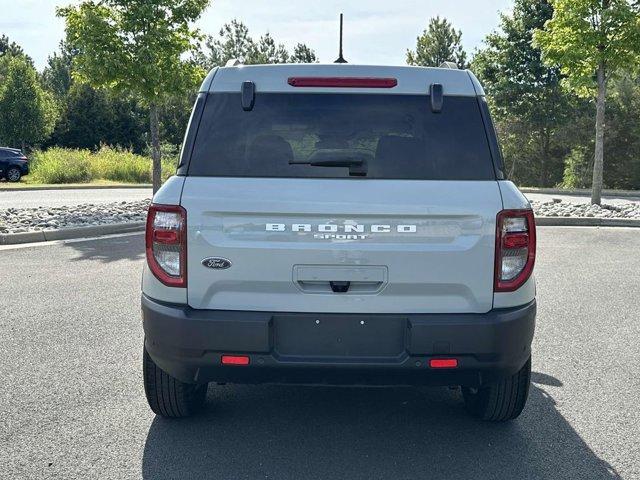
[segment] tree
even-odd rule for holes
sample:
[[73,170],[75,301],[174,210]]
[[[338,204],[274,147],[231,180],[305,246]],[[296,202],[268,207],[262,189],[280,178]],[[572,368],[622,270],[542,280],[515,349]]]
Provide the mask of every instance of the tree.
[[248,28],[240,21],[234,19],[229,23],[225,24],[221,29],[219,33],[219,38],[214,39],[210,36],[207,38],[206,45],[209,51],[205,56],[206,62],[210,69],[215,66],[223,66],[231,59],[244,59],[248,57],[255,48],[255,43],[249,34]]
[[27,144],[31,145],[42,141],[51,133],[55,120],[55,105],[50,95],[44,91],[38,81],[37,73],[31,64],[22,56],[17,56],[9,59],[6,77],[3,82],[0,93],[0,141],[10,146],[18,146],[24,149]]
[[416,52],[409,50],[407,52],[407,63],[411,65],[438,67],[445,61],[453,61],[462,69],[466,68],[466,54],[461,43],[461,31],[456,31],[448,20],[438,16],[430,19],[427,29],[417,38]]
[[306,45],[302,43],[298,43],[294,48],[294,51],[290,58],[290,63],[317,63],[318,61],[315,52]]
[[5,34],[0,35],[0,57],[7,56],[11,56],[15,57],[19,56],[23,56],[29,59],[29,63],[33,64],[32,60],[25,54],[21,46],[16,43],[11,41]]
[[286,48],[283,44],[276,44],[272,36],[268,32],[262,36],[257,43],[250,49],[248,57],[245,60],[245,64],[272,64],[287,63],[289,60],[289,54]]
[[312,63],[317,62],[316,53],[304,43],[298,43],[294,49],[294,54],[289,54],[284,44],[276,44],[275,40],[268,32],[260,38],[257,42],[251,37],[247,26],[235,18],[229,23],[225,24],[220,30],[218,38],[208,37],[206,43],[207,53],[199,53],[199,63],[207,68],[212,68],[216,66],[224,66],[230,59],[240,59],[247,65],[252,64],[297,63]]
[[603,179],[605,108],[607,84],[611,76],[638,63],[640,55],[640,5],[631,3],[626,0],[553,0],[554,13],[552,19],[545,24],[545,28],[535,32],[535,41],[542,49],[545,61],[551,64],[560,64],[562,73],[566,76],[563,83],[567,88],[586,98],[596,97],[595,148],[591,203],[600,205]]
[[23,58],[29,65],[33,67],[33,61],[29,56],[25,54],[21,46],[16,43],[11,41],[6,35],[0,35],[0,83],[2,83],[8,72],[8,67],[10,59],[16,57]]
[[42,84],[60,100],[64,98],[70,90],[72,82],[72,72],[73,52],[65,42],[60,42],[60,52],[54,52],[54,54],[48,57],[47,64],[42,73]]
[[85,83],[75,83],[70,90],[59,120],[55,127],[52,140],[59,146],[88,149],[96,149],[101,143],[105,143],[105,138],[111,126],[111,114],[106,91],[96,89]]
[[552,18],[553,8],[547,0],[516,0],[511,13],[501,15],[500,29],[488,35],[485,40],[486,47],[475,54],[472,63],[472,69],[482,82],[489,98],[500,136],[509,176],[526,185],[551,186],[560,181],[563,173],[563,159],[571,148],[562,132],[562,128],[576,110],[575,99],[562,89],[560,68],[556,65],[544,65],[540,49],[532,45],[533,33]]
[[77,52],[74,61],[74,75],[96,87],[107,86],[118,91],[136,93],[149,105],[149,119],[153,166],[153,181],[154,193],[161,186],[161,160],[158,107],[167,96],[190,89],[201,80],[205,73],[193,60],[185,60],[184,56],[194,51],[200,38],[199,32],[190,25],[202,15],[210,0],[103,0],[98,2],[89,0],[78,5],[59,9],[57,14],[66,20],[66,41]]

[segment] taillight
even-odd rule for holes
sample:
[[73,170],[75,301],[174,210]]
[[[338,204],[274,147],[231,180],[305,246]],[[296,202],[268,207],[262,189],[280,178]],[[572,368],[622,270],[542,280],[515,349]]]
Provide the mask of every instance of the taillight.
[[187,255],[186,248],[186,211],[179,206],[153,204],[149,206],[146,228],[146,254],[148,266],[152,272],[163,284],[173,287],[187,287],[186,268]]
[[495,260],[495,269],[494,292],[508,292],[516,290],[524,284],[530,276],[534,267],[536,246],[536,234],[534,216],[532,210],[503,210],[497,216]]
[[288,77],[288,84],[294,87],[323,87],[346,88],[392,88],[397,86],[397,78],[359,77]]

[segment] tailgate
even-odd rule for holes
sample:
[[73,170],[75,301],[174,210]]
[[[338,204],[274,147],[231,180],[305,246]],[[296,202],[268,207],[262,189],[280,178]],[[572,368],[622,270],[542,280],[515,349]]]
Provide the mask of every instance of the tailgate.
[[180,204],[187,210],[188,242],[188,303],[192,308],[286,312],[367,313],[484,313],[492,308],[496,214],[503,208],[496,181],[450,181],[186,177]]

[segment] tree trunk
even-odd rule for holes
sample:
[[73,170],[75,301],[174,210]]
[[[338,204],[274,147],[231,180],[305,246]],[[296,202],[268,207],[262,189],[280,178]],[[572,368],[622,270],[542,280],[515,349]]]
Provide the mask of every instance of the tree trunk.
[[161,155],[159,133],[159,127],[158,108],[156,103],[152,102],[150,105],[150,127],[152,150],[152,171],[153,193],[155,194],[161,186]]
[[606,82],[605,62],[601,61],[598,67],[597,74],[597,81],[598,89],[596,105],[596,134],[592,189],[591,203],[600,205],[603,180],[603,170],[605,114]]

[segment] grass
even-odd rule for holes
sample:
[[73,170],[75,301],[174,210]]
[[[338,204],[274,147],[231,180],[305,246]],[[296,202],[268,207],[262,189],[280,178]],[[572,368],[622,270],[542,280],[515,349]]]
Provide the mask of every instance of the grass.
[[64,188],[64,189],[100,187],[146,187],[151,188],[151,183],[127,183],[100,179],[85,183],[70,183],[64,184],[36,183],[30,176],[22,177],[21,181],[16,183],[4,181],[0,181],[0,191],[5,190],[39,189],[54,188]]
[[[152,182],[151,167],[151,158],[135,154],[125,150],[121,150],[103,146],[99,151],[93,152],[86,150],[78,150],[55,147],[45,151],[35,152],[31,158],[30,165],[30,175],[25,177],[23,181],[13,185],[17,187],[31,185],[35,186],[69,184],[93,184],[97,185],[114,184],[147,184]],[[175,173],[177,156],[164,157],[162,164],[163,181]],[[3,187],[8,184],[3,183]]]

